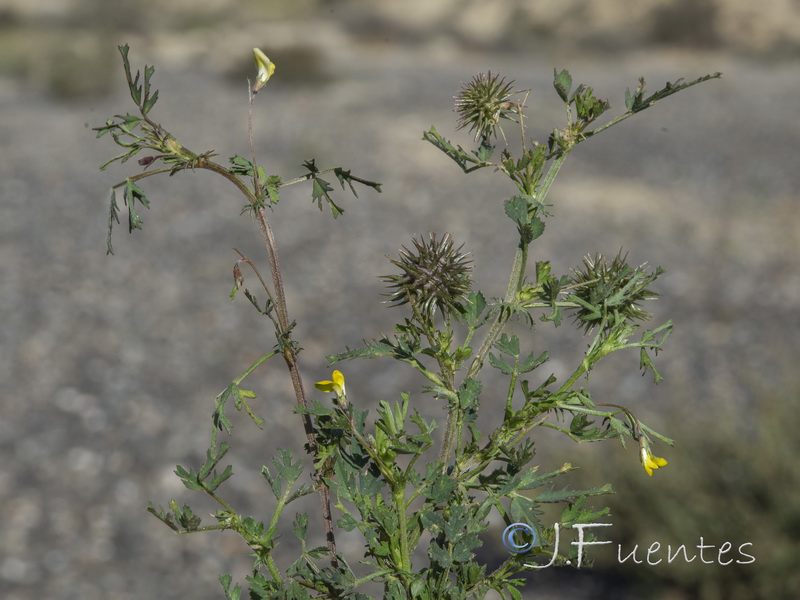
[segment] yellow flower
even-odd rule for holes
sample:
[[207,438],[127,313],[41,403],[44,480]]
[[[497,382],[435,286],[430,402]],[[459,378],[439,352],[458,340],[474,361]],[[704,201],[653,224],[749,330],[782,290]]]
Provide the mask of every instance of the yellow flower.
[[321,391],[329,393],[334,392],[338,398],[346,397],[345,382],[343,374],[339,370],[334,370],[332,374],[332,380],[319,381],[314,386]]
[[258,68],[258,72],[256,80],[252,87],[253,94],[255,94],[262,89],[273,74],[275,70],[275,65],[259,48],[254,48],[253,51],[256,64]]
[[669,463],[663,458],[657,457],[651,454],[646,446],[642,445],[640,449],[640,455],[642,464],[649,477],[652,476],[653,470],[666,466]]

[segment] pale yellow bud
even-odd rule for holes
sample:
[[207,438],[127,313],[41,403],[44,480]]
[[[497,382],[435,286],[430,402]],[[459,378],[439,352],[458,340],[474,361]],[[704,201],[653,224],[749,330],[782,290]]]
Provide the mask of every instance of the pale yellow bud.
[[275,64],[258,48],[253,49],[255,61],[258,68],[258,72],[256,80],[252,86],[252,92],[255,94],[262,89],[273,74],[275,70]]

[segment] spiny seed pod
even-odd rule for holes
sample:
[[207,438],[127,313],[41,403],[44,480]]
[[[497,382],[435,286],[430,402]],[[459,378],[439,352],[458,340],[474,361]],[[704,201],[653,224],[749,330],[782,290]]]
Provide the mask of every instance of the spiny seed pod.
[[455,249],[451,234],[445,234],[438,240],[435,233],[430,233],[428,242],[412,238],[414,249],[410,250],[404,246],[399,252],[399,259],[389,259],[390,263],[400,268],[400,274],[380,276],[392,293],[384,294],[394,306],[411,303],[424,319],[431,320],[437,308],[446,314],[459,316],[462,309],[461,301],[470,293],[472,263],[467,254],[461,252],[462,246]]
[[498,75],[493,75],[489,71],[488,74],[478,74],[468,83],[464,85],[459,93],[455,98],[455,112],[459,113],[458,126],[459,130],[468,127],[470,132],[475,131],[475,140],[481,139],[488,142],[489,138],[496,135],[500,119],[516,120],[518,105],[511,100],[513,81],[507,82]]
[[573,294],[582,301],[583,307],[576,309],[575,322],[587,333],[597,326],[611,327],[618,319],[631,320],[646,320],[652,316],[639,306],[639,302],[656,298],[658,294],[647,288],[664,271],[659,267],[651,274],[644,272],[643,265],[635,270],[625,262],[628,255],[622,256],[618,254],[610,263],[601,255],[597,253],[594,257],[586,256],[583,261],[584,269],[572,269],[572,279]]

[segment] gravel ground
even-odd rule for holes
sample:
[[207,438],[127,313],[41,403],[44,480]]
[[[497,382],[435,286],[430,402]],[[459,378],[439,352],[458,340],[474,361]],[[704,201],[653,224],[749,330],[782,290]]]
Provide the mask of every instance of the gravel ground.
[[[531,134],[542,140],[561,114],[550,84],[553,66],[565,66],[620,108],[624,89],[645,74],[653,90],[669,80],[723,70],[725,78],[685,92],[579,148],[562,171],[552,194],[554,216],[535,253],[563,272],[590,252],[614,253],[623,246],[633,263],[649,261],[667,268],[656,317],[675,319],[676,330],[659,364],[669,381],[654,391],[645,378],[624,376],[596,382],[624,402],[646,394],[652,412],[677,389],[703,399],[726,398],[737,408],[754,407],[743,378],[755,375],[780,383],[797,361],[800,235],[795,111],[800,67],[794,62],[764,64],[719,53],[649,52],[608,56],[533,53],[510,55],[374,44],[328,54],[320,66],[328,76],[321,85],[282,77],[281,67],[256,106],[257,147],[268,170],[292,176],[307,157],[384,183],[383,195],[364,190],[357,199],[340,197],[347,213],[336,222],[309,204],[307,190],[287,192],[274,218],[298,338],[305,348],[302,365],[307,384],[328,376],[324,356],[391,329],[394,314],[379,304],[381,289],[374,275],[387,272],[386,258],[417,234],[449,231],[474,254],[477,285],[489,296],[501,295],[513,250],[513,230],[500,205],[512,190],[489,172],[462,177],[453,163],[419,139],[429,125],[467,145],[468,135],[453,132],[452,94],[478,70],[499,70],[533,92],[529,101]],[[229,302],[234,245],[266,267],[254,224],[238,214],[243,201],[206,172],[144,182],[153,206],[144,213],[144,231],[130,236],[121,225],[115,231],[115,256],[105,256],[108,186],[137,169],[135,163],[100,174],[96,167],[115,151],[109,140],[96,141],[90,128],[131,107],[118,71],[109,96],[79,104],[60,102],[12,79],[0,79],[0,135],[6,152],[0,165],[2,297],[0,436],[0,596],[8,600],[71,599],[220,598],[217,573],[247,574],[247,561],[235,535],[174,536],[143,510],[146,502],[194,501],[172,474],[175,464],[196,465],[203,459],[214,395],[272,344],[272,335],[245,301]],[[157,118],[193,150],[213,148],[223,157],[247,153],[245,84],[133,45],[132,63],[156,62]],[[299,420],[292,414],[282,366],[274,364],[253,376],[251,383],[268,418],[266,450],[261,433],[239,418],[232,495],[247,511],[260,515],[258,469],[275,444],[299,446]],[[347,379],[350,395],[371,407],[421,383],[393,365],[375,361]],[[576,337],[552,366],[558,373],[584,344]],[[203,516],[213,508],[196,505]]]

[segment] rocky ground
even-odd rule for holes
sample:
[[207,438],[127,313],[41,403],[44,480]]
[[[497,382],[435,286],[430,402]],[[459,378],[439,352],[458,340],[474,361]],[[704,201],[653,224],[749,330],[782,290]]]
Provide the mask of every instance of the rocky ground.
[[[114,230],[115,256],[105,256],[108,187],[139,167],[134,164],[100,173],[96,168],[116,150],[107,139],[95,141],[91,128],[132,108],[117,65],[116,44],[129,41],[134,65],[154,64],[161,97],[154,116],[194,151],[214,148],[223,158],[246,151],[246,83],[252,46],[269,47],[271,31],[278,41],[276,77],[258,99],[255,113],[256,145],[267,170],[293,176],[304,159],[351,168],[358,175],[383,182],[383,193],[341,199],[347,214],[336,222],[310,204],[307,191],[287,191],[273,218],[308,383],[328,376],[325,356],[391,329],[396,314],[379,304],[381,288],[375,276],[389,271],[386,259],[415,235],[448,231],[474,255],[476,283],[488,297],[501,295],[513,250],[513,225],[502,215],[502,201],[513,191],[489,172],[463,176],[453,163],[419,138],[430,125],[464,145],[470,141],[465,132],[454,133],[453,93],[477,71],[496,70],[529,89],[529,133],[543,141],[562,113],[550,84],[553,66],[566,68],[621,110],[624,90],[644,74],[653,90],[670,80],[722,70],[724,78],[686,91],[580,147],[563,169],[551,195],[554,215],[533,259],[548,259],[563,273],[589,253],[627,251],[632,263],[651,262],[667,268],[653,312],[677,325],[659,365],[668,381],[654,390],[648,379],[624,373],[629,364],[614,364],[597,389],[624,403],[640,400],[655,419],[671,397],[691,397],[697,405],[733,411],[743,422],[757,415],[752,381],[787,382],[798,357],[800,224],[796,102],[800,75],[796,61],[752,58],[721,49],[652,48],[608,53],[561,47],[491,50],[452,36],[367,35],[363,20],[348,28],[317,15],[254,33],[252,28],[224,44],[207,29],[178,35],[95,31],[103,45],[101,86],[79,84],[80,68],[52,76],[8,73],[0,78],[0,137],[5,151],[0,165],[2,297],[0,431],[0,594],[10,600],[71,599],[218,598],[217,573],[247,574],[247,561],[235,535],[175,536],[142,509],[147,501],[192,500],[171,472],[178,463],[193,467],[204,457],[213,397],[272,344],[272,335],[245,301],[229,302],[234,246],[265,265],[256,231],[232,188],[203,172],[144,182],[153,206],[143,213],[145,230],[129,237],[123,224]],[[263,490],[256,473],[275,444],[299,447],[299,421],[292,413],[282,368],[275,363],[253,377],[270,440],[243,420],[239,421],[232,495],[256,515]],[[375,362],[351,367],[347,390],[368,407],[421,384],[395,365]],[[574,335],[554,356],[553,371],[564,370],[586,343]],[[544,328],[536,347],[546,347],[555,336]],[[12,32],[29,26],[14,20]]]

